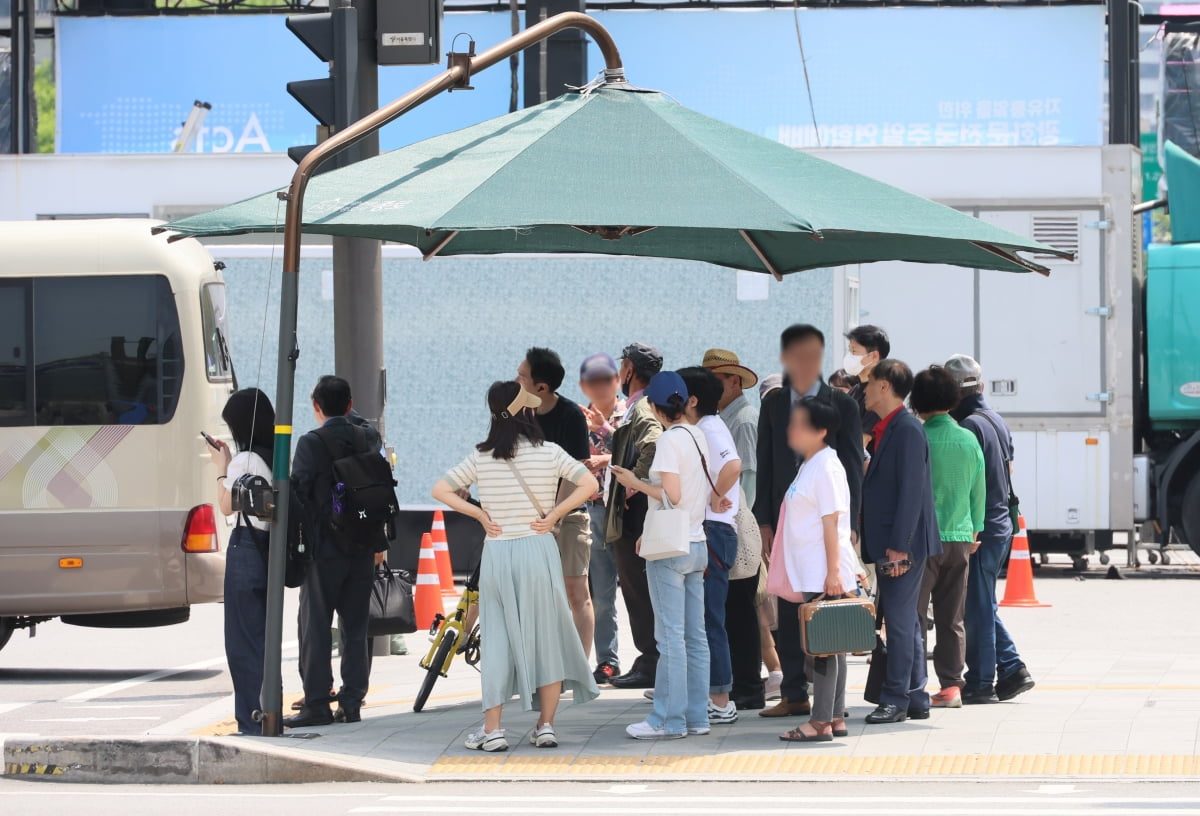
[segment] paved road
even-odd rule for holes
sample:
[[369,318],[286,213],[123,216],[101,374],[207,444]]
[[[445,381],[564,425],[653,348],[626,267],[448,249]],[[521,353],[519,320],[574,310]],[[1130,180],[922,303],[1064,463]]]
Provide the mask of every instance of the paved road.
[[[69,626],[57,621],[39,625],[35,638],[20,630],[0,653],[0,734],[80,735],[178,734],[223,719],[229,712],[228,698],[231,688],[223,651],[223,608],[220,604],[193,607],[191,620],[179,626],[130,630],[93,629]],[[295,677],[295,645],[285,643],[285,677]],[[290,592],[284,620],[295,620],[295,592]]]
[[174,816],[208,816],[215,811],[227,816],[286,813],[290,816],[323,816],[330,814],[553,814],[575,812],[620,813],[624,816],[715,816],[719,814],[837,814],[841,816],[1072,816],[1083,814],[1169,813],[1175,816],[1200,816],[1200,795],[1194,783],[1139,784],[1121,783],[1071,784],[995,783],[982,790],[978,784],[937,782],[878,784],[866,780],[840,783],[668,783],[662,784],[496,783],[401,785],[353,785],[169,788],[146,786],[121,788],[0,782],[0,812],[33,816],[58,816],[65,812],[86,812],[91,816],[155,816],[169,811]]

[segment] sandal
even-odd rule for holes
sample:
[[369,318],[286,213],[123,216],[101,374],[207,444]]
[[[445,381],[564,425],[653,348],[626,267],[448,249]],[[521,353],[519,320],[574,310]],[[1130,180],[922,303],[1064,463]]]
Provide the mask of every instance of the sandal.
[[[833,740],[833,734],[826,729],[831,729],[831,723],[811,720],[803,725],[792,729],[779,737],[781,741],[790,742],[827,742]],[[803,730],[806,726],[810,727],[817,733],[811,734],[807,733]]]
[[849,736],[849,732],[844,718],[838,718],[833,720],[831,724],[833,737],[840,738]]

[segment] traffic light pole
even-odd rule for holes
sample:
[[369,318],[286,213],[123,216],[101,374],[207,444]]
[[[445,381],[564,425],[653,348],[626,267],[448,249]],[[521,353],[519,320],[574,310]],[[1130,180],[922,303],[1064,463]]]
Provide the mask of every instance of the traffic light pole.
[[303,217],[303,201],[307,184],[320,166],[334,156],[359,143],[410,110],[454,87],[465,88],[472,76],[564,29],[575,28],[593,36],[606,62],[606,79],[613,83],[626,81],[617,46],[607,30],[587,14],[572,12],[554,16],[475,56],[464,54],[451,55],[449,69],[382,108],[371,113],[321,143],[301,159],[286,193],[279,194],[286,204],[278,348],[275,443],[273,461],[273,476],[276,493],[276,517],[271,527],[268,563],[267,609],[262,721],[264,736],[278,736],[282,733],[281,655],[284,589],[290,490],[290,464],[296,359],[299,353],[297,335],[298,278]]
[[[382,271],[381,240],[333,237],[333,265],[335,372],[352,384],[355,409],[385,436],[384,410],[386,401],[383,349]],[[339,132],[378,108],[378,70],[376,40],[376,0],[354,0],[357,33],[354,84],[338,90],[352,104],[347,121],[335,123]],[[378,132],[366,136],[343,154],[345,165],[379,155]]]

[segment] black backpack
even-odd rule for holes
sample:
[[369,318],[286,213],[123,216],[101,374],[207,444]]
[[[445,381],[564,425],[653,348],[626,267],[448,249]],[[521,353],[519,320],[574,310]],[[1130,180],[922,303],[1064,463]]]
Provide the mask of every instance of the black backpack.
[[331,460],[332,481],[329,529],[337,549],[350,554],[375,550],[387,535],[388,529],[397,513],[398,503],[395,492],[396,482],[387,461],[368,441],[363,428],[353,427],[354,441],[352,452],[347,454],[344,443],[324,428],[314,431],[324,444]]

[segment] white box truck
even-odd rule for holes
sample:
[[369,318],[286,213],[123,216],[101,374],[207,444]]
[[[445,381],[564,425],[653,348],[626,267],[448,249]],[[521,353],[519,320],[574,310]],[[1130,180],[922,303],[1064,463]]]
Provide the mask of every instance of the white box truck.
[[[964,352],[981,361],[988,402],[1005,417],[1014,434],[1016,456],[1014,482],[1035,551],[1068,553],[1082,569],[1089,552],[1111,548],[1115,531],[1133,535],[1137,521],[1155,517],[1148,512],[1135,513],[1135,451],[1142,450],[1135,434],[1141,403],[1141,218],[1131,212],[1141,188],[1140,153],[1126,146],[1022,148],[923,148],[819,151],[824,158],[969,213],[981,219],[1055,247],[1075,250],[1077,259],[1038,258],[1052,270],[1048,277],[896,262],[869,264],[839,270],[845,326],[871,322],[889,331],[893,355],[917,369]],[[1152,492],[1148,476],[1140,492]],[[1162,519],[1165,530],[1179,520]]]

